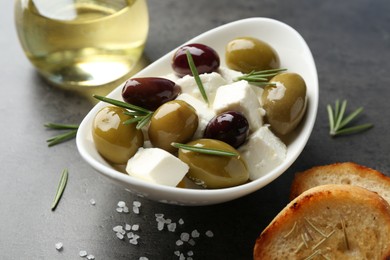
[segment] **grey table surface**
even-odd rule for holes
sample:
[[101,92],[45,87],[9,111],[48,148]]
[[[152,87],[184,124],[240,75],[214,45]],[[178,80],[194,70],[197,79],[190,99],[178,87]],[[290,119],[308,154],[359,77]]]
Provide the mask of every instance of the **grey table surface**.
[[[218,205],[199,207],[186,207],[161,204],[136,197],[96,172],[78,154],[75,142],[71,141],[51,148],[46,147],[45,140],[54,134],[43,127],[44,122],[58,122],[79,123],[93,105],[85,97],[47,85],[37,74],[24,55],[18,41],[14,26],[12,1],[3,1],[0,13],[0,73],[2,97],[0,104],[1,119],[0,142],[0,259],[80,259],[79,251],[84,250],[98,259],[138,259],[143,256],[153,259],[178,259],[174,252],[178,250],[186,256],[189,251],[193,251],[193,259],[251,259],[253,246],[257,236],[273,218],[288,202],[289,189],[294,173],[314,166],[345,161],[351,161],[374,168],[390,175],[390,127],[390,2],[386,0],[332,0],[328,1],[312,0],[281,1],[263,0],[226,1],[220,0],[179,1],[169,0],[161,1],[149,0],[150,30],[145,52],[146,57],[153,61],[189,39],[209,29],[228,22],[249,17],[268,17],[280,20],[292,26],[304,37],[312,51],[318,69],[320,92],[318,116],[313,132],[304,151],[294,164],[279,178],[266,187],[241,199]],[[348,99],[350,109],[364,106],[365,112],[357,122],[373,122],[375,127],[361,134],[336,138],[329,137],[326,105],[337,99]],[[126,240],[119,240],[113,231],[113,226],[140,223],[139,245],[132,245]],[[50,206],[63,168],[69,168],[69,181],[60,203],[55,211],[51,211]],[[176,222],[181,218],[185,221],[175,232],[158,231],[155,219],[155,213],[161,213]],[[122,200],[131,207],[133,201],[141,201],[141,214],[121,214],[116,212],[117,202]],[[195,229],[202,233],[194,245],[185,244],[179,247],[175,244],[182,232],[190,232]],[[55,247],[56,242],[63,242],[63,250],[57,251]],[[214,235],[211,239],[203,234],[210,229]],[[96,201],[95,206],[90,203],[91,199]]]

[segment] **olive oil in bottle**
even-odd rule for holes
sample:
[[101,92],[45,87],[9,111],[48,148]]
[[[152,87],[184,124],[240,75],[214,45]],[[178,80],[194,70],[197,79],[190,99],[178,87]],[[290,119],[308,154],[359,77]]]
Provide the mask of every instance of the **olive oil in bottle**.
[[129,73],[138,61],[143,51],[149,28],[147,4],[145,0],[16,0],[15,9],[15,19],[18,35],[22,46],[28,58],[43,76],[53,84],[68,87],[93,87],[103,85],[113,81]]

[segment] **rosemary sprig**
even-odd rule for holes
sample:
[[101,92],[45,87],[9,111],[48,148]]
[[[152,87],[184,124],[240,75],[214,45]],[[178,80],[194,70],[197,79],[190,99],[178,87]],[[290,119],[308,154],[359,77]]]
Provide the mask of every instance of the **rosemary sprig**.
[[199,89],[203,98],[206,103],[209,103],[207,95],[202,82],[200,78],[191,54],[190,54],[189,50],[186,50],[186,54],[188,63],[192,74]]
[[51,206],[51,210],[55,210],[56,206],[57,206],[60,199],[63,193],[67,183],[68,177],[68,170],[66,169],[64,169],[61,176],[59,184],[57,188],[56,194],[53,202]]
[[70,124],[52,123],[47,123],[43,125],[49,129],[60,130],[70,130],[66,132],[55,136],[48,139],[45,141],[47,142],[49,147],[53,146],[60,143],[64,142],[73,138],[76,136],[79,125]]
[[211,155],[224,156],[238,157],[239,155],[238,153],[227,151],[219,149],[210,148],[194,146],[192,145],[188,145],[174,142],[170,144],[174,147],[195,152],[197,152]]
[[280,68],[278,69],[273,69],[258,71],[253,71],[249,73],[243,75],[236,78],[236,82],[238,80],[245,80],[249,82],[254,85],[260,86],[269,85],[275,85],[275,83],[272,83],[268,82],[270,77],[271,77],[275,76],[281,72],[288,70],[284,68]]
[[123,122],[125,124],[130,124],[137,123],[136,128],[140,129],[147,124],[150,120],[153,114],[153,111],[148,110],[144,108],[124,102],[106,97],[97,95],[92,96],[99,100],[119,107],[127,109],[128,110],[124,113],[131,116],[134,117],[130,119]]
[[357,109],[346,117],[344,117],[347,105],[347,101],[345,100],[342,101],[341,106],[339,100],[336,100],[335,103],[334,110],[330,104],[327,105],[327,109],[330,129],[329,133],[331,136],[344,135],[358,133],[373,127],[373,124],[369,123],[355,126],[347,127],[349,124],[363,112],[363,106]]

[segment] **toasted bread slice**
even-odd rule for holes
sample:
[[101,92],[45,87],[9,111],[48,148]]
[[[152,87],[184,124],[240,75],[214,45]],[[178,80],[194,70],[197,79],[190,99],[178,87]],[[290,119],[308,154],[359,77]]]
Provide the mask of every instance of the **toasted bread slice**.
[[254,260],[314,259],[390,259],[390,206],[382,197],[375,193],[361,187],[349,185],[335,185],[331,184],[314,187],[306,191],[293,200],[281,211],[261,234],[256,241],[254,249]]
[[359,186],[368,189],[377,193],[383,197],[390,205],[390,177],[387,176],[376,170],[350,162],[346,162],[344,163],[338,163],[322,166],[318,166],[296,174],[291,187],[290,198],[291,200],[306,190],[319,185],[330,184],[347,184]]

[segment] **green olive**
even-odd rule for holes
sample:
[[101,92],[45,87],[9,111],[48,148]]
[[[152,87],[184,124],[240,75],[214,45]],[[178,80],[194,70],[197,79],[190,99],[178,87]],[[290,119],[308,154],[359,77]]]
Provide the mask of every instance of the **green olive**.
[[173,100],[162,105],[155,111],[152,117],[148,131],[149,138],[153,146],[163,149],[169,152],[175,152],[177,149],[170,144],[173,142],[184,143],[189,141],[192,137],[197,129],[198,125],[198,117],[194,108],[186,102],[179,100]]
[[293,73],[282,73],[273,77],[270,81],[276,84],[276,86],[270,85],[265,86],[262,97],[263,106],[266,112],[266,118],[272,129],[275,133],[283,135],[287,134],[294,130],[301,120],[305,112],[306,106],[306,85],[304,79],[299,74]]
[[[207,188],[223,188],[235,186],[245,183],[249,179],[249,174],[245,163],[241,157],[213,155],[195,152],[183,149],[179,149],[179,153],[178,158],[189,165],[189,171],[186,176],[194,181],[194,182]],[[210,139],[199,139],[188,143],[188,145],[217,149],[238,153],[238,151],[228,144],[218,140]]]
[[143,144],[144,139],[142,131],[136,129],[136,124],[123,124],[124,121],[133,118],[125,114],[124,115],[125,109],[113,106],[108,106],[101,109],[94,118],[92,131],[94,143],[99,153],[107,160],[115,164],[125,164],[137,151]]
[[231,69],[239,71],[245,73],[249,73],[253,71],[258,71],[271,69],[275,69],[280,67],[280,62],[279,57],[276,51],[267,43],[261,40],[255,38],[249,37],[240,37],[234,39],[227,44],[225,52],[226,62],[227,66]]

